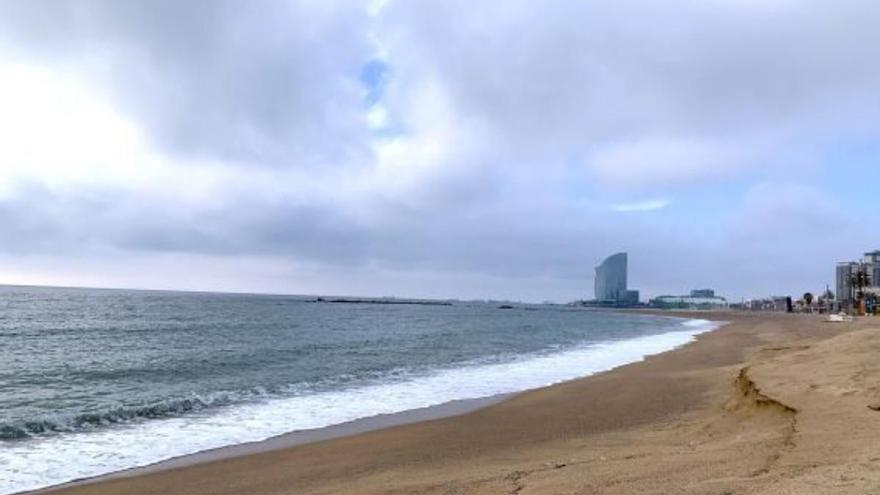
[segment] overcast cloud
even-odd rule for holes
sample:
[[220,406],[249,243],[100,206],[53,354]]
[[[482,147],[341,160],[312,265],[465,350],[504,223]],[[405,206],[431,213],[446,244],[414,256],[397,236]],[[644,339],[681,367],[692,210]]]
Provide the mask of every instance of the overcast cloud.
[[6,0],[0,8],[0,282],[306,293],[569,300],[592,297],[592,270],[607,254],[630,251],[630,283],[648,296],[710,286],[733,298],[821,290],[833,275],[834,262],[880,247],[877,174],[880,152],[880,38],[880,4],[866,0],[823,1],[524,1],[222,1]]

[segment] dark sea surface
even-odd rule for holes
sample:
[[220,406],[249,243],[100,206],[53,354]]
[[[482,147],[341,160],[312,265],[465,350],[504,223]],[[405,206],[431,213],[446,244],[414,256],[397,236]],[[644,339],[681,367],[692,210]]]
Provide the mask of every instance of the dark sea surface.
[[0,287],[0,493],[12,493],[150,463],[211,448],[268,438],[285,432],[322,427],[364,417],[533,388],[598,372],[679,346],[711,327],[707,321],[620,314],[549,305],[518,305],[502,310],[497,303],[454,303],[450,305],[383,304],[318,301],[314,297],[19,287]]

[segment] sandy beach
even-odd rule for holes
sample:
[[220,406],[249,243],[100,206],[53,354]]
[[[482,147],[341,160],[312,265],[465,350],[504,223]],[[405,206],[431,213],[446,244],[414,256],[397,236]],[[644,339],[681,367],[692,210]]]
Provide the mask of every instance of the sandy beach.
[[56,489],[56,494],[483,494],[781,494],[880,493],[880,410],[880,334],[880,320],[864,319],[851,324],[825,324],[818,316],[773,314],[704,313],[682,315],[729,321],[727,325],[680,349],[598,375],[520,394],[510,399],[461,415],[419,422],[284,448],[275,445],[255,446],[240,455]]

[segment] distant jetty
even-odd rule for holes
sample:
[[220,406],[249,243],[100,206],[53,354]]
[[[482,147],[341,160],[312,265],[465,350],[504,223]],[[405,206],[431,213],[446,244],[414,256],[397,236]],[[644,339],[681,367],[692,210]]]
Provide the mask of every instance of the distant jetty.
[[435,306],[453,306],[453,303],[446,301],[414,300],[386,299],[354,298],[327,298],[319,297],[308,302],[314,303],[324,303],[347,304],[372,304],[395,305],[412,305]]

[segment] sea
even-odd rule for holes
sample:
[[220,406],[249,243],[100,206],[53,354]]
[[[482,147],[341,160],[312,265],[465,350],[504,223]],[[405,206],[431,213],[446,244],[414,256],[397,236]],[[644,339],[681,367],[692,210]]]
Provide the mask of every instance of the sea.
[[708,321],[590,310],[578,307],[480,302],[441,302],[294,296],[0,286],[0,494],[15,493],[128,469],[210,449],[262,440],[289,432],[316,429],[368,417],[527,390],[597,373],[681,346],[714,326]]

